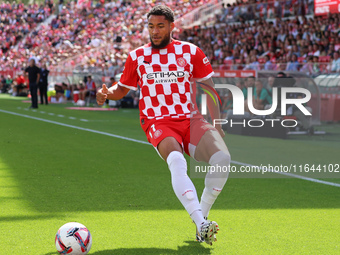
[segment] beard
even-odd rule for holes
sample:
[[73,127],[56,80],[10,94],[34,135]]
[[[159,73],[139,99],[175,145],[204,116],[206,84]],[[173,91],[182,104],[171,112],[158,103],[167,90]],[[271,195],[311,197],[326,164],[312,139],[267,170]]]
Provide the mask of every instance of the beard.
[[159,45],[155,45],[152,40],[151,35],[150,38],[152,48],[158,49],[165,48],[170,42],[170,34],[168,34],[168,35],[164,37],[164,38],[160,43]]

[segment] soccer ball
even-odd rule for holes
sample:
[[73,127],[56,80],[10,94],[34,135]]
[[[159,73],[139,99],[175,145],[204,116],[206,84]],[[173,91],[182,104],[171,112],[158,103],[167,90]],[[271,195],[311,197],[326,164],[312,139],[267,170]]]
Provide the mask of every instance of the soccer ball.
[[55,239],[55,243],[57,251],[61,254],[82,255],[86,254],[90,251],[92,244],[92,238],[90,233],[88,229],[83,225],[79,223],[75,222],[69,222],[60,227],[56,235]]

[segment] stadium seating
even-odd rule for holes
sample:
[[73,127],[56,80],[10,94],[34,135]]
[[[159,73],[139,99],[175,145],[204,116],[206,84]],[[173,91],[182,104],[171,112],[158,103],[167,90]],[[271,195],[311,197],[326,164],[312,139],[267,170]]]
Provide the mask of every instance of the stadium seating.
[[[20,70],[24,68],[29,58],[33,56],[40,62],[47,62],[51,68],[59,66],[62,71],[78,68],[84,71],[91,71],[95,70],[111,76],[120,71],[127,56],[128,51],[146,42],[148,38],[146,29],[143,22],[147,10],[143,1],[121,2],[98,3],[95,5],[90,2],[80,8],[72,2],[67,3],[60,11],[59,15],[53,17],[50,25],[43,24],[34,32],[36,25],[52,14],[50,3],[47,1],[45,6],[29,5],[28,7],[21,4],[17,5],[18,13],[24,8],[28,8],[28,12],[32,14],[30,19],[24,21],[25,34],[17,38],[15,42],[3,40],[0,64],[1,70]],[[174,10],[177,18],[209,1],[206,0],[190,1],[178,1],[167,2]],[[22,37],[34,31],[32,35],[17,43]],[[4,4],[1,9],[10,9],[12,5]],[[150,7],[163,1],[152,1]],[[6,32],[10,29],[5,26]],[[17,44],[15,48],[10,46]]]
[[16,50],[16,46],[37,27],[39,23],[43,22],[48,17],[49,17],[53,10],[53,3],[46,1],[45,5],[31,4],[26,6],[21,3],[15,3],[3,2],[0,4],[1,10],[0,35],[0,69],[3,70],[7,69],[11,70],[21,68],[22,60],[27,61],[27,56],[23,56],[23,53]]
[[[67,3],[58,15],[51,17],[52,21],[50,25],[37,25],[53,14],[54,8],[48,0],[43,6],[18,4],[14,5],[2,4],[1,7],[5,14],[1,16],[2,21],[0,31],[1,42],[0,61],[0,70],[20,70],[25,67],[29,58],[33,56],[40,61],[46,62],[53,68],[57,67],[66,70],[75,69],[86,72],[95,71],[106,76],[112,76],[121,70],[128,52],[132,49],[148,41],[147,31],[144,25],[144,21],[147,10],[143,1],[98,3],[92,6],[88,4],[83,8],[79,8],[72,2]],[[274,69],[282,69],[289,60],[292,54],[297,54],[299,63],[304,63],[307,56],[318,55],[320,64],[320,72],[329,72],[327,66],[333,53],[340,50],[340,40],[338,34],[340,14],[333,14],[326,17],[318,17],[308,18],[304,16],[296,17],[295,15],[313,14],[311,6],[306,6],[305,1],[300,0],[279,2],[280,1],[260,1],[252,0],[244,2],[240,0],[231,5],[223,5],[220,14],[213,23],[175,32],[175,38],[193,42],[201,47],[214,65],[223,64],[219,68],[226,70],[240,70],[244,68],[248,57],[255,55],[259,64],[260,70],[264,68],[264,55],[269,55]],[[209,2],[208,0],[186,1],[175,0],[166,3],[173,8],[177,19],[182,16]],[[232,51],[233,59],[222,59],[227,51]],[[234,23],[239,19],[246,20],[255,19],[249,23]],[[163,1],[152,1],[149,7],[162,2]],[[222,53],[214,56],[215,47]],[[320,46],[321,51],[313,49],[313,45]],[[295,45],[297,45],[297,51],[293,51]],[[23,14],[26,8],[28,14]]]
[[[184,30],[181,39],[190,41],[200,46],[210,59],[212,64],[216,65],[221,62],[224,62],[222,69],[233,69],[231,70],[249,69],[250,61],[246,62],[249,56],[256,55],[257,61],[260,65],[260,69],[264,69],[264,56],[269,55],[274,70],[286,70],[293,54],[297,56],[300,64],[298,68],[301,68],[309,56],[316,56],[320,59],[313,58],[313,62],[316,72],[310,75],[316,75],[320,73],[328,73],[330,68],[326,68],[331,58],[335,51],[339,52],[339,48],[334,47],[340,43],[340,38],[338,35],[339,28],[340,14],[331,14],[327,17],[299,16],[294,15],[300,15],[311,14],[312,6],[307,6],[304,1],[294,1],[276,2],[276,6],[288,11],[281,17],[281,12],[274,11],[273,19],[262,13],[264,3],[257,1],[247,1],[247,4],[241,1],[237,1],[232,5],[222,6],[221,15],[209,26],[203,25]],[[240,52],[234,58],[232,63],[228,62],[231,68],[226,67],[226,62],[220,59],[223,54],[215,55],[211,52],[222,51],[232,51],[234,56],[235,49]],[[237,12],[238,17],[242,17],[242,10],[248,12],[253,9],[254,13],[251,23],[233,22],[239,20],[230,18],[230,16],[235,17],[235,12]],[[269,6],[275,3],[273,0],[265,3]]]

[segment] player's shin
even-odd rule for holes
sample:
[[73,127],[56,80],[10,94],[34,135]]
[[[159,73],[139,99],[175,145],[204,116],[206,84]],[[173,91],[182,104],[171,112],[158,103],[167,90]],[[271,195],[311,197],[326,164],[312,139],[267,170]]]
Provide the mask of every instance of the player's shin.
[[205,222],[201,210],[197,195],[196,190],[192,182],[187,174],[187,163],[182,153],[176,151],[172,151],[167,158],[167,162],[171,173],[172,186],[176,195],[189,214],[196,225],[200,225]]
[[207,174],[205,180],[205,187],[202,194],[201,199],[201,203],[200,203],[202,211],[204,217],[208,217],[209,212],[216,199],[222,190],[228,178],[229,172],[230,158],[230,154],[222,151],[218,151],[210,157],[209,163],[211,166],[210,170]]

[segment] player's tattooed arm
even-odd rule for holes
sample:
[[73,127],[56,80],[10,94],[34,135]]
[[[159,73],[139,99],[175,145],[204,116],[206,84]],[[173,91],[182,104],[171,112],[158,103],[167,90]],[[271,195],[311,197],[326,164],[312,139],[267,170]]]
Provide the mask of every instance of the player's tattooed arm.
[[[217,119],[221,119],[220,108],[219,104],[220,100],[217,95],[216,89],[215,91],[215,85],[211,77],[209,79],[199,82],[199,84],[203,89],[205,88],[209,90],[211,92],[213,91],[216,92],[216,93],[210,93],[213,98],[209,96],[207,98],[207,104],[210,115],[212,120]],[[221,125],[219,124],[214,127],[218,130],[222,137],[226,136],[225,135]]]

